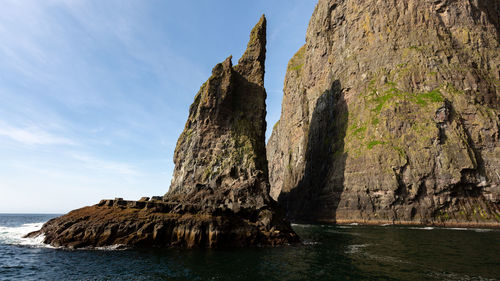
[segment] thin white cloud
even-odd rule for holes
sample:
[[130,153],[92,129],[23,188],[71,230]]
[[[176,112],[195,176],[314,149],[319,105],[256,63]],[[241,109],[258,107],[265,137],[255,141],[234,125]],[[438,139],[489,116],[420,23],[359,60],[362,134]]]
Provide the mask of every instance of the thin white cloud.
[[140,176],[141,174],[135,167],[127,163],[118,162],[99,159],[80,153],[75,152],[71,154],[72,158],[78,161],[83,164],[86,168],[102,172],[107,173],[117,174],[127,176]]
[[[105,9],[110,2],[102,2],[80,1],[81,2],[61,1],[66,5],[67,11],[79,24],[81,28],[85,29],[87,34],[97,39],[116,40],[116,44],[127,54],[128,58],[135,63],[139,62],[146,66],[148,70],[158,77],[168,81],[166,86],[170,86],[170,83],[176,83],[188,88],[205,78],[206,74],[202,70],[200,65],[172,50],[165,44],[156,44],[155,40],[156,36],[161,37],[165,35],[155,34],[156,30],[151,30],[145,31],[147,27],[153,25],[148,16],[143,2],[128,2],[118,1],[111,5],[115,9]],[[165,81],[159,81],[161,84]]]
[[41,46],[40,41],[44,39],[49,32],[54,32],[55,27],[50,25],[49,21],[45,20],[44,11],[41,6],[34,2],[30,3],[25,3],[25,1],[7,1],[2,2],[2,10],[0,14],[0,39],[7,43],[0,45],[0,53],[2,57],[2,64],[7,66],[24,76],[31,79],[41,81],[48,78],[48,71],[39,71],[36,65],[45,65],[48,61],[48,57],[46,51]]
[[52,134],[41,129],[36,127],[32,127],[20,128],[10,126],[0,121],[0,136],[6,137],[10,139],[23,144],[32,145],[77,145],[77,143],[70,139]]

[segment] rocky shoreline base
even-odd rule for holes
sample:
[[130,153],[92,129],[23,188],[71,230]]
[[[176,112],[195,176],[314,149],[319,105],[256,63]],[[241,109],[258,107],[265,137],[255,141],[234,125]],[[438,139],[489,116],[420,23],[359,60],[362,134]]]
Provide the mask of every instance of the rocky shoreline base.
[[280,219],[276,219],[276,210],[271,211],[268,207],[256,210],[229,208],[223,205],[209,211],[201,205],[150,200],[128,201],[118,198],[114,200],[103,200],[98,204],[71,211],[67,214],[49,221],[38,231],[30,233],[25,237],[36,237],[44,234],[44,243],[57,247],[78,248],[92,248],[116,245],[124,245],[130,247],[156,247],[203,248],[238,247],[255,246],[276,246],[297,243],[301,240],[292,230],[290,224],[284,222]]

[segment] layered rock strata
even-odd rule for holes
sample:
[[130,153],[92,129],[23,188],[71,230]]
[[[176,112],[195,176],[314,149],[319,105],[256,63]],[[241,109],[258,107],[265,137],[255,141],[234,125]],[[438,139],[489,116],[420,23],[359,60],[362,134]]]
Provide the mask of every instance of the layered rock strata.
[[252,30],[247,49],[237,65],[233,67],[230,57],[213,68],[212,75],[201,88],[189,110],[189,118],[176,146],[174,158],[175,168],[170,191],[164,197],[143,198],[139,201],[105,200],[96,205],[76,210],[46,223],[40,231],[30,234],[30,236],[45,235],[45,242],[55,246],[78,247],[95,247],[119,244],[128,246],[187,247],[224,247],[289,244],[299,242],[298,237],[284,218],[284,214],[269,194],[270,189],[265,148],[266,113],[264,81],[264,69],[266,37],[266,20],[264,15]]
[[79,248],[90,248],[112,246],[135,247],[173,247],[186,248],[201,247],[205,248],[228,247],[240,247],[260,245],[280,245],[297,242],[299,238],[294,234],[283,230],[288,230],[289,224],[276,219],[276,215],[269,210],[264,210],[247,214],[254,217],[248,218],[222,204],[207,212],[205,207],[199,204],[193,203],[157,200],[147,201],[127,201],[120,199],[116,200],[102,200],[99,204],[75,210],[63,216],[51,220],[44,225],[41,230],[28,234],[28,238],[44,235],[44,242],[56,247]]
[[397,1],[319,0],[309,24],[305,44],[289,62],[285,83],[281,119],[275,126],[267,146],[272,196],[280,201],[293,220],[304,221],[431,224],[450,225],[500,225],[500,148],[499,136],[500,48],[500,3],[495,0],[424,1],[420,0]]

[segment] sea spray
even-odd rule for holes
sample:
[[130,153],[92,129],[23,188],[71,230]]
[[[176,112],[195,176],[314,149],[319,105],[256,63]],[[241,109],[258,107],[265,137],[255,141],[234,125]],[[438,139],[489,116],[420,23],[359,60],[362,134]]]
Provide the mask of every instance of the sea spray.
[[33,238],[24,238],[25,235],[29,233],[40,229],[45,222],[38,222],[36,223],[26,223],[19,226],[0,226],[0,243],[2,244],[15,245],[35,247],[51,247],[43,243],[44,237],[43,235],[38,236]]

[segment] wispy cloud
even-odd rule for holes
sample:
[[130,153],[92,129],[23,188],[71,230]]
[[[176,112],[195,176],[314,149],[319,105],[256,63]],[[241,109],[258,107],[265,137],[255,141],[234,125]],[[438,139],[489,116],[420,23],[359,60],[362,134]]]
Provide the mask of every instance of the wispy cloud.
[[91,156],[76,152],[70,153],[71,157],[76,160],[83,164],[86,168],[105,173],[119,174],[119,175],[136,177],[141,175],[137,168],[132,165],[128,163],[124,163],[120,162],[104,160],[96,158]]
[[77,143],[70,139],[52,134],[37,127],[31,127],[19,128],[10,126],[0,121],[0,136],[3,136],[20,143],[30,145],[77,145]]

